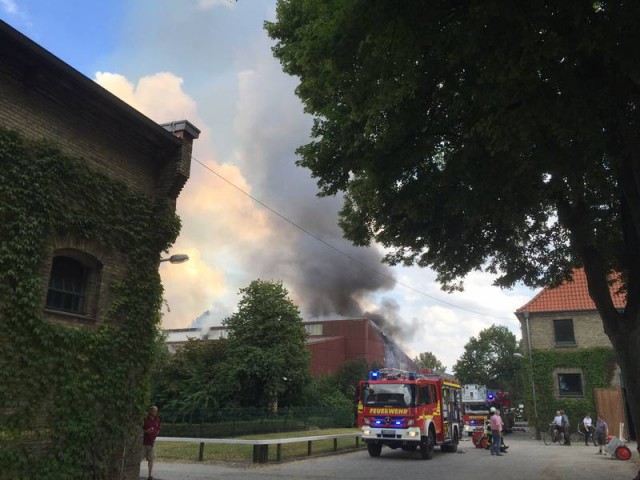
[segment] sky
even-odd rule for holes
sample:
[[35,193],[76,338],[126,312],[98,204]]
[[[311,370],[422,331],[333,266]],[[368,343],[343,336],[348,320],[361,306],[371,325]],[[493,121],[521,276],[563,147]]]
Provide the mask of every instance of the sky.
[[310,141],[311,116],[306,115],[294,92],[299,81],[284,74],[270,50],[273,44],[263,29],[264,20],[275,21],[275,0],[108,0],[0,0],[0,18],[158,123],[187,119],[203,132],[194,145],[191,176],[176,205],[182,224],[181,234],[168,254],[188,253],[190,262],[177,265],[161,262],[160,271],[165,291],[164,328],[218,325],[233,312],[240,298],[239,290],[255,279],[282,281],[305,320],[368,317],[376,321],[412,358],[421,352],[433,352],[450,371],[471,337],[494,324],[508,327],[520,340],[521,332],[514,311],[532,298],[537,292],[520,285],[508,291],[492,286],[495,276],[477,271],[466,278],[464,292],[443,293],[431,270],[412,267],[391,267],[380,263],[385,252],[378,246],[358,249],[342,238],[336,219],[341,197],[321,198],[309,171],[296,166],[295,148]]

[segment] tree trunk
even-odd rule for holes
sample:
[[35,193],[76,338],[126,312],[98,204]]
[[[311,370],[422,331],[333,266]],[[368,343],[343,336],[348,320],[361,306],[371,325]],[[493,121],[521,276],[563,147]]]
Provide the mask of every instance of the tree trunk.
[[278,412],[278,394],[274,394],[270,396],[269,403],[269,411],[274,414]]
[[[638,429],[640,426],[640,380],[637,374],[637,370],[640,365],[640,329],[636,328],[631,330],[625,328],[618,330],[617,334],[610,337],[612,342],[623,377],[627,403],[629,407],[630,413],[636,432],[636,441],[638,438]],[[640,454],[640,442],[637,442],[637,449]]]
[[[589,292],[597,308],[602,320],[605,332],[611,341],[623,378],[629,412],[636,431],[636,449],[640,455],[640,441],[638,441],[638,429],[640,425],[640,378],[636,373],[637,369],[640,364],[640,313],[638,291],[640,284],[640,271],[636,269],[635,263],[631,264],[628,272],[627,283],[627,299],[624,313],[620,313],[614,308],[608,284],[607,272],[603,269],[598,257],[585,255],[585,272],[587,276]],[[634,479],[640,480],[640,470]]]
[[[640,455],[640,442],[638,438],[638,429],[640,425],[640,378],[637,374],[637,370],[640,363],[640,314],[635,313],[631,319],[627,315],[613,314],[608,309],[608,315],[600,311],[605,331],[611,341],[622,373],[629,413],[633,422],[636,434],[636,449]],[[640,480],[640,471],[639,471],[634,480]]]

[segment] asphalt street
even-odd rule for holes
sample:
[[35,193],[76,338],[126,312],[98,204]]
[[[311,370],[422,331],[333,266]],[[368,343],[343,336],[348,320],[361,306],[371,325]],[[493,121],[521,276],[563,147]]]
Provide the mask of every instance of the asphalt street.
[[[436,478],[440,480],[457,479],[483,480],[512,479],[525,480],[634,479],[640,467],[640,463],[634,443],[629,445],[633,452],[632,460],[626,461],[613,459],[608,455],[596,455],[597,448],[574,443],[570,446],[551,445],[547,446],[523,432],[515,432],[505,437],[509,452],[500,457],[491,456],[487,450],[476,449],[467,437],[461,442],[458,453],[440,453],[437,448],[433,459],[426,461],[421,459],[419,452],[405,452],[384,447],[380,458],[371,458],[365,450],[275,464],[236,466],[221,464],[183,463],[157,463],[154,468],[154,480],[243,480],[247,479],[286,480],[296,479],[335,480],[409,479]],[[146,461],[141,466],[141,479],[146,479]]]

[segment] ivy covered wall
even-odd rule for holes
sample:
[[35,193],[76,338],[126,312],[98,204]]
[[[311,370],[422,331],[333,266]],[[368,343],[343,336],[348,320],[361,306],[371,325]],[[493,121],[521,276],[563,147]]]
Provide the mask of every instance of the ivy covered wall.
[[[27,140],[17,132],[0,129],[0,356],[0,478],[36,478],[41,480],[118,478],[124,465],[138,460],[140,423],[148,400],[148,377],[154,339],[160,319],[162,288],[158,272],[159,255],[174,242],[179,230],[179,221],[170,201],[130,190],[123,184],[89,170],[83,160],[65,155],[54,144]],[[87,325],[53,322],[46,318],[44,299],[48,281],[46,267],[54,240],[62,236],[90,242],[125,259],[119,278],[100,288],[111,299],[104,316]]]
[[[528,387],[526,393],[530,423],[535,425],[540,429],[545,429],[552,420],[557,410],[565,410],[570,418],[573,429],[586,413],[590,413],[594,419],[596,414],[593,389],[610,387],[612,382],[616,366],[615,356],[612,348],[599,347],[568,350],[533,350],[533,376],[535,387],[538,418],[533,420],[533,392],[531,384],[531,364],[529,358],[525,359],[523,369]],[[558,397],[553,383],[557,381],[553,372],[563,368],[570,369],[579,368],[582,373],[584,397]]]

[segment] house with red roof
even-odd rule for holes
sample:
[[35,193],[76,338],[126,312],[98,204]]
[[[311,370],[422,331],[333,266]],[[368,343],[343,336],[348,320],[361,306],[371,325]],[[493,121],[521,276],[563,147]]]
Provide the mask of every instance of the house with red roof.
[[[525,355],[527,366],[524,371],[530,388],[528,407],[532,417],[537,418],[537,425],[545,425],[557,409],[568,410],[574,430],[587,412],[594,418],[600,413],[607,420],[612,435],[634,436],[633,427],[625,407],[624,384],[611,343],[604,330],[601,318],[589,294],[586,276],[583,269],[575,269],[572,280],[555,287],[546,287],[514,313],[520,321],[522,336],[521,347]],[[615,281],[609,286],[615,308],[623,309],[626,303],[624,294],[618,292],[618,285]]]

